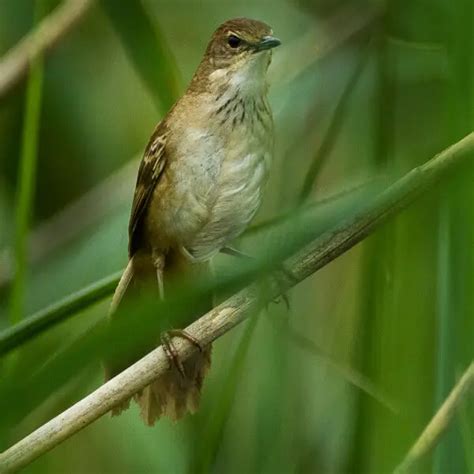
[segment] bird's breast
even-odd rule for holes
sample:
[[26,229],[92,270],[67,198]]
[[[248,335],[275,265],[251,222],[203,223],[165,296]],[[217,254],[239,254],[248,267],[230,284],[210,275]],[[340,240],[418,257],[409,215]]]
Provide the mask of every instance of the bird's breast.
[[234,95],[214,102],[203,115],[206,119],[190,123],[183,130],[175,146],[175,157],[169,168],[174,183],[172,204],[168,209],[168,228],[174,235],[175,240],[179,240],[183,250],[196,260],[206,260],[237,236],[245,229],[259,208],[271,160],[273,141],[272,119],[268,105],[264,97],[244,98]]

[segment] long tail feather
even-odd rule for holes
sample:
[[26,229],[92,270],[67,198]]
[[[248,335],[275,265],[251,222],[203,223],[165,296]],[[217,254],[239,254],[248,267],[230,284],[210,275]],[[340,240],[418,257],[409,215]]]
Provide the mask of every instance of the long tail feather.
[[[185,377],[171,363],[169,370],[152,383],[134,396],[136,401],[140,407],[141,416],[147,425],[152,426],[160,417],[165,416],[177,421],[188,413],[195,413],[198,408],[204,379],[210,367],[211,359],[211,346],[207,346],[202,352],[198,352],[183,362]],[[115,292],[110,309],[110,316],[113,317],[125,297],[137,291],[143,282],[150,283],[150,278],[156,278],[151,258],[141,255],[133,257],[129,262],[123,274]],[[175,277],[183,272],[187,272],[187,277],[203,278],[209,270],[208,264],[191,264],[175,258],[165,270],[165,278]],[[106,380],[108,380],[136,361],[132,360],[126,364],[109,361],[104,363]],[[129,407],[130,399],[112,410],[112,416],[118,415]],[[190,322],[201,314],[191,314],[196,311],[193,309],[190,314]],[[156,341],[161,339],[157,333]]]

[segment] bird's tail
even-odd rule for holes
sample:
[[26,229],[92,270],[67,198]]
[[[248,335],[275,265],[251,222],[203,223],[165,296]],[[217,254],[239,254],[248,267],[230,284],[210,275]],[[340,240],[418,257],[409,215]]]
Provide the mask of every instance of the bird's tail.
[[[178,420],[188,413],[194,413],[198,409],[203,381],[211,363],[211,346],[207,346],[201,351],[197,352],[183,362],[184,376],[170,361],[170,368],[161,376],[134,396],[136,401],[140,407],[142,418],[147,425],[151,426],[162,416],[166,416],[174,420]],[[158,295],[158,286],[156,272],[149,256],[136,254],[129,262],[115,291],[110,310],[111,318],[122,303],[131,296],[137,297],[141,289],[154,283]],[[193,279],[207,278],[210,270],[209,263],[190,263],[178,256],[168,259],[164,266],[164,291],[166,296],[167,282],[176,278],[185,277],[189,282]],[[108,361],[104,364],[105,368],[105,378],[108,380],[126,368],[148,352],[152,347],[144,347],[142,352],[126,362]],[[184,320],[191,322],[212,307],[212,303],[208,301],[198,309],[192,308]],[[118,415],[129,406],[130,400],[112,409],[112,415]],[[156,334],[156,346],[160,345],[160,334]]]

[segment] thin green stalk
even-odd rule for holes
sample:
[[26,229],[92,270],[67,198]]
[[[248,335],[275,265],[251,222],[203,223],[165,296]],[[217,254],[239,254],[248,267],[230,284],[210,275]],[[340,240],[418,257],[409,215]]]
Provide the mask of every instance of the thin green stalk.
[[464,454],[467,468],[469,472],[474,473],[474,451],[472,448],[472,443],[474,439],[474,431],[472,425],[472,417],[469,417],[469,408],[467,402],[462,402],[459,408],[459,414],[458,416],[459,420],[462,443],[464,450]]
[[242,374],[245,364],[252,337],[255,331],[259,317],[251,317],[247,325],[232,359],[231,366],[225,379],[225,385],[221,390],[219,398],[214,406],[213,415],[208,424],[201,438],[200,448],[197,461],[191,467],[192,472],[209,473],[216,458],[221,445],[222,437],[235,397],[239,381],[242,379]]
[[173,54],[158,24],[151,16],[141,1],[131,1],[101,0],[101,5],[108,16],[121,41],[128,56],[133,66],[151,93],[157,108],[161,113],[165,113],[173,104],[180,94],[182,89],[182,80]]
[[366,50],[362,51],[355,67],[336,105],[328,127],[317,152],[315,154],[310,167],[307,173],[298,199],[298,203],[302,203],[309,197],[317,179],[332,150],[343,123],[349,101],[367,62],[369,55],[368,47]]
[[[474,386],[474,362],[471,361],[459,380],[454,385],[445,399],[429,422],[425,427],[401,462],[394,471],[394,474],[411,473],[424,471],[420,468],[420,463],[433,449],[441,440],[446,438],[448,430],[456,419],[463,404],[472,394]],[[455,463],[461,461],[463,457],[452,459],[449,466],[441,471],[443,474],[448,473],[469,472],[464,469],[460,470],[451,468]]]
[[[452,368],[454,364],[454,355],[456,342],[455,337],[457,321],[455,317],[456,311],[452,311],[452,296],[453,292],[452,283],[453,276],[451,263],[452,253],[450,200],[450,191],[449,187],[442,195],[439,224],[438,253],[437,258],[438,262],[437,317],[437,337],[435,405],[439,407],[446,397],[453,377]],[[449,447],[445,440],[435,450],[433,465],[433,474],[437,473],[441,474],[446,466],[450,461]]]
[[326,364],[343,378],[348,383],[370,397],[382,406],[394,414],[398,414],[400,410],[398,403],[390,398],[388,394],[375,384],[368,378],[356,370],[338,361],[332,356],[310,339],[294,330],[288,323],[283,330],[291,342],[297,345],[299,349],[303,350],[314,357],[319,358],[321,362]]
[[[27,244],[35,190],[35,181],[37,162],[39,132],[42,97],[43,73],[43,56],[38,56],[32,63],[31,69],[27,83],[20,163],[16,203],[16,215],[14,253],[15,276],[10,299],[10,323],[14,324],[20,321],[24,314],[24,298],[27,275]],[[45,0],[36,0],[35,24],[40,19],[44,10]]]
[[[442,197],[442,207],[440,211],[438,263],[439,267],[437,344],[439,348],[436,371],[436,404],[440,404],[454,383],[457,369],[472,358],[472,337],[474,325],[473,269],[474,261],[474,215],[473,211],[474,193],[472,187],[474,176],[474,167],[470,167],[464,175],[446,190]],[[449,80],[446,86],[446,114],[445,118],[446,142],[474,127],[474,70],[471,57],[474,53],[474,42],[472,33],[474,25],[474,7],[471,0],[462,0],[453,4],[445,5],[451,17],[451,27],[447,33],[446,41],[448,46],[449,72]],[[440,474],[449,471],[455,472],[467,472],[469,459],[464,455],[460,426],[458,425],[447,433],[435,451],[432,474]]]
[[87,308],[93,304],[110,295],[114,290],[118,283],[121,272],[108,276],[62,299],[35,313],[31,316],[0,333],[0,356],[27,342],[56,324],[67,319],[82,310]]
[[[360,372],[366,374],[371,381],[381,385],[379,368],[381,361],[379,341],[383,334],[384,322],[390,307],[390,285],[385,276],[393,272],[393,222],[382,228],[364,244],[361,265],[360,291],[358,343],[359,350],[355,357],[358,361]],[[386,41],[388,13],[382,19],[376,36],[375,49],[375,75],[376,82],[374,94],[373,123],[373,155],[371,159],[371,168],[375,173],[387,169],[393,160],[394,106],[395,97],[393,72]],[[349,462],[351,468],[361,472],[369,471],[370,458],[376,467],[381,470],[381,459],[385,456],[381,445],[370,457],[368,447],[373,441],[375,412],[379,409],[370,399],[359,396],[357,402],[353,449]],[[380,439],[384,433],[379,431],[375,439]],[[373,355],[378,352],[377,358]]]

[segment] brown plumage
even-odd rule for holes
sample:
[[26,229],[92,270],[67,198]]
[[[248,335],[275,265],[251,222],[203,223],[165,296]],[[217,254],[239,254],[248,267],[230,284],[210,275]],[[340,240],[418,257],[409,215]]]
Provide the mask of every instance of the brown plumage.
[[[233,19],[221,25],[214,34],[187,91],[156,128],[147,146],[139,170],[129,226],[129,262],[115,293],[111,308],[113,315],[125,294],[154,279],[161,298],[165,297],[169,278],[199,279],[209,272],[209,260],[245,229],[259,207],[271,160],[273,144],[273,122],[267,98],[266,72],[271,59],[271,49],[279,44],[266,24],[250,19]],[[146,423],[152,425],[162,414],[178,420],[187,412],[195,412],[198,406],[203,379],[210,366],[210,346],[184,362],[184,377],[173,368],[136,396]],[[113,376],[125,367],[108,364],[107,377]],[[194,309],[189,315],[190,322],[200,316]]]

